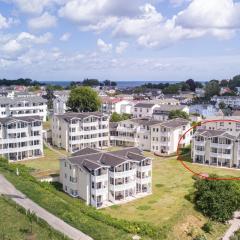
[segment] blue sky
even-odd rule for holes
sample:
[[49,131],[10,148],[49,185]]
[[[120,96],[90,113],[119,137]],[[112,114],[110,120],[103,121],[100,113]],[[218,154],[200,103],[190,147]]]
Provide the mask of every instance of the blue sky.
[[10,78],[29,77],[37,80],[62,81],[79,81],[85,78],[111,79],[117,81],[181,81],[191,78],[200,81],[206,81],[212,79],[227,79],[239,73],[240,53],[239,35],[240,21],[240,2],[231,0],[95,0],[0,0],[0,78]]

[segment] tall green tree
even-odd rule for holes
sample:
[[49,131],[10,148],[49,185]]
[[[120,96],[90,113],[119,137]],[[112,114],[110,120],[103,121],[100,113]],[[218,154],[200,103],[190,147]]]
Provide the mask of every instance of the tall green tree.
[[195,81],[192,79],[188,79],[186,82],[187,85],[188,83],[190,90],[195,92],[196,86]]
[[67,101],[67,106],[74,112],[92,112],[97,111],[100,109],[101,103],[100,99],[98,96],[97,92],[92,89],[89,87],[76,87],[71,90],[68,102]]
[[[221,222],[225,222],[232,218],[234,212],[240,208],[240,185],[238,181],[231,181],[200,179],[200,178],[196,180],[194,185],[196,190],[194,194],[194,201],[198,209],[205,215],[214,220]],[[216,178],[219,176],[214,175],[210,175],[211,178]]]
[[172,110],[174,111],[170,111],[169,115],[169,119],[179,118],[188,119],[189,119],[189,115],[185,112],[180,110]]
[[131,114],[125,114],[127,113],[119,114],[115,112],[113,113],[112,114],[110,120],[112,122],[118,122],[129,119],[131,118]]
[[220,89],[219,82],[216,80],[212,80],[206,84],[205,89],[205,96],[208,98],[210,98],[214,96],[215,95],[219,95],[220,91]]

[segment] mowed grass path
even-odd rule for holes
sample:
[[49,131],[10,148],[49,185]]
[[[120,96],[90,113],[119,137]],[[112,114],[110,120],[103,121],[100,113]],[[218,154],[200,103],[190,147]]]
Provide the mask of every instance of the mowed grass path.
[[[153,158],[153,195],[126,204],[101,210],[110,214],[115,217],[131,220],[145,221],[160,227],[164,227],[167,234],[167,239],[191,239],[194,237],[188,235],[200,233],[204,233],[201,229],[202,225],[208,220],[193,208],[194,207],[192,203],[185,198],[193,189],[193,185],[194,181],[191,173],[187,171],[175,157],[169,158],[163,158],[154,156],[150,153],[144,153],[148,156]],[[194,171],[202,173],[215,173],[224,176],[233,176],[240,177],[240,171],[232,170],[219,169],[194,165],[190,163],[187,163]],[[227,225],[213,223],[215,231],[211,235],[207,234],[207,240],[213,240],[218,239],[227,228]]]

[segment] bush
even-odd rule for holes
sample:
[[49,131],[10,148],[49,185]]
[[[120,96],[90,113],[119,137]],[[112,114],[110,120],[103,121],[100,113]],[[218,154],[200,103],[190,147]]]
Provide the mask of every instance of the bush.
[[[197,208],[205,215],[214,220],[221,222],[225,222],[233,217],[233,213],[240,208],[240,201],[239,203],[240,195],[240,186],[238,181],[228,181],[214,180],[202,179],[198,178],[194,185],[196,189],[194,196],[194,202]],[[214,175],[210,175],[211,178],[216,178],[219,176]]]
[[211,222],[210,221],[206,223],[202,226],[202,230],[206,232],[207,233],[211,233],[213,231],[213,227]]
[[204,235],[198,234],[200,235],[198,235],[192,240],[207,240],[206,236]]

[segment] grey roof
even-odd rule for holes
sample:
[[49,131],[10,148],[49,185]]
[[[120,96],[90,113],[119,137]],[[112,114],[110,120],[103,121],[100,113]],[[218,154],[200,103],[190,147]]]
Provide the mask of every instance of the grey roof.
[[143,103],[138,103],[134,105],[134,107],[147,108],[151,108],[155,105],[157,105],[153,103],[149,103],[141,102]]
[[30,96],[28,97],[16,97],[12,98],[8,97],[0,97],[0,103],[3,104],[10,104],[8,105],[12,104],[13,105],[19,102],[24,102],[41,103],[47,103],[47,100],[39,96]]
[[136,119],[125,120],[127,121],[131,121],[140,125],[150,126],[153,125],[160,123],[162,123],[162,121],[150,119],[151,118],[134,118]]
[[[183,126],[188,124],[189,122],[190,124],[190,121],[185,119],[180,118],[176,118],[174,119],[169,120],[162,122],[160,122],[160,126],[162,126],[168,128],[175,128]],[[155,124],[156,125],[159,123]]]
[[178,110],[182,110],[187,106],[181,105],[168,105],[162,104],[164,105],[161,105],[158,107],[154,109],[153,114],[154,114],[158,115],[156,114],[169,113],[171,111]]
[[[89,149],[89,147],[87,150],[83,149],[83,151],[79,151],[81,155],[74,155],[77,153],[74,153],[71,157],[65,158],[67,159],[73,164],[77,165],[84,168],[89,171],[90,171],[103,167],[114,167],[119,165],[127,161],[136,162],[146,159],[147,158],[143,155],[141,150],[135,147],[131,147],[133,148],[126,148],[122,150],[115,151],[109,152],[101,152],[93,149]],[[86,154],[82,155],[83,152],[86,152]],[[95,151],[98,151],[95,153],[93,153]],[[92,152],[92,153],[88,154],[90,152]]]
[[41,117],[39,116],[24,116],[22,117],[8,117],[0,118],[0,123],[4,124],[17,121],[22,121],[29,122],[38,121],[38,120],[42,121]]
[[237,110],[233,112],[232,115],[233,116],[240,116],[240,110]]
[[94,149],[88,147],[86,148],[85,148],[73,153],[72,156],[77,156],[89,154],[98,153],[101,151]]
[[57,117],[62,119],[67,122],[71,121],[74,118],[83,119],[87,117],[92,116],[101,117],[106,116],[106,115],[100,112],[84,112],[80,113],[72,112],[68,112],[63,114],[57,115],[56,115]]
[[228,131],[222,130],[218,130],[202,129],[198,129],[195,133],[194,135],[196,136],[200,135],[206,137],[216,137],[221,136],[226,137],[231,139],[235,139],[235,136],[232,135],[227,132]]

